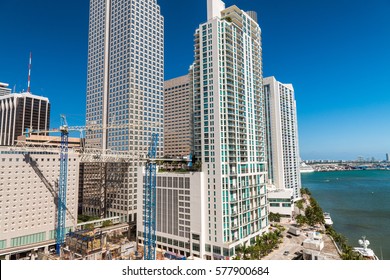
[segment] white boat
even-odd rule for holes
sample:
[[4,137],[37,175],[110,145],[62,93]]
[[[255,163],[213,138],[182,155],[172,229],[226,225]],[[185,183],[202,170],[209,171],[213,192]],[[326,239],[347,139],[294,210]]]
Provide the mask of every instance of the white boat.
[[311,166],[306,164],[307,163],[301,162],[300,167],[300,173],[310,173],[315,171]]
[[330,213],[324,212],[323,214],[324,216],[325,226],[332,226],[333,224],[333,222],[331,218]]
[[361,247],[355,247],[354,250],[356,252],[363,256],[364,259],[369,260],[379,260],[379,258],[377,257],[372,249],[368,248],[368,245],[370,245],[370,243],[366,238],[364,235],[360,241],[359,239],[359,245],[363,246]]

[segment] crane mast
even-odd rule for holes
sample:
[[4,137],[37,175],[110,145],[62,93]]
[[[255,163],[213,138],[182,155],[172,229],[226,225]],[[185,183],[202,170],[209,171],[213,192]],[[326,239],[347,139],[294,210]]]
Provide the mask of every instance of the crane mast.
[[156,190],[156,152],[158,140],[158,134],[153,133],[151,142],[148,153],[148,158],[146,164],[145,176],[144,183],[144,260],[154,260],[156,256]]
[[61,132],[60,157],[60,169],[58,189],[57,204],[57,215],[56,238],[56,252],[59,256],[61,252],[61,246],[64,242],[65,238],[66,212],[66,196],[68,172],[68,145],[69,131],[77,131],[81,133],[86,127],[68,127],[65,115],[61,115],[61,125],[59,129],[45,130],[39,130],[27,129],[26,136],[27,136],[33,133],[56,133]]
[[68,127],[65,116],[61,115],[61,124],[60,128],[61,134],[61,140],[60,163],[60,175],[59,180],[58,203],[58,213],[56,235],[56,251],[57,255],[60,255],[61,246],[64,242],[65,236],[66,207],[66,192],[67,188],[68,168],[68,140],[69,132]]
[[[26,136],[32,133],[53,133],[51,132],[61,133],[60,166],[60,170],[57,206],[58,212],[56,232],[56,252],[59,256],[61,252],[61,247],[64,242],[65,237],[66,219],[66,198],[68,171],[68,144],[69,132],[74,131],[82,133],[86,130],[99,130],[113,127],[118,128],[127,126],[129,125],[115,125],[103,127],[98,125],[86,126],[75,126],[69,127],[65,116],[61,114],[61,125],[59,129],[43,130],[26,130]],[[156,257],[156,167],[156,154],[158,142],[158,133],[153,133],[147,156],[146,163],[144,183],[144,215],[143,219],[144,223],[144,260],[154,260]],[[106,150],[91,149],[83,149],[81,153],[81,161],[86,162],[104,162],[108,160],[119,161],[129,161],[137,155],[121,152]],[[178,159],[164,159],[170,161],[178,161]]]

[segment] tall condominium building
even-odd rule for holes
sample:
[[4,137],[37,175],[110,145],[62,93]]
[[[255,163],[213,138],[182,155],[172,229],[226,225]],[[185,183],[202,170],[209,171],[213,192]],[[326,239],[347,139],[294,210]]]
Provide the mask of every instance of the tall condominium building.
[[390,162],[390,157],[389,153],[386,153],[386,161],[389,162]]
[[7,95],[11,93],[11,89],[7,87],[9,86],[9,85],[5,83],[1,83],[0,81],[0,96],[2,96]]
[[[157,151],[158,156],[162,156],[164,138],[163,134],[164,78],[163,68],[164,56],[164,25],[159,6],[155,0],[90,0],[89,33],[88,66],[86,114],[86,124],[101,125],[103,129],[90,132],[86,134],[86,145],[102,148],[133,153],[135,159],[128,168],[128,174],[122,177],[122,185],[115,190],[110,196],[112,203],[102,211],[100,205],[101,197],[92,197],[84,196],[85,205],[85,212],[95,213],[101,216],[123,216],[130,220],[135,220],[137,196],[136,189],[137,166],[141,164],[136,159],[146,154],[150,141],[152,133],[159,133],[159,139]],[[91,189],[93,193],[99,196],[100,189],[94,192],[95,182],[88,183],[87,177],[84,181],[84,189],[88,194]],[[85,165],[84,174],[91,174]],[[100,166],[91,166],[92,170]],[[112,125],[122,125],[119,127],[112,127]],[[115,170],[115,166],[107,168]],[[106,181],[102,176],[101,181]]]
[[278,207],[291,209],[293,201],[300,199],[301,180],[299,167],[300,165],[298,139],[297,112],[293,86],[290,84],[284,84],[278,81],[273,77],[264,78],[264,90],[266,101],[267,127],[268,165],[269,178],[279,194],[284,190],[291,193],[291,197],[286,196],[282,198],[273,197],[274,194],[269,196],[270,204],[270,211],[273,212],[271,207]]
[[235,254],[235,247],[246,242],[251,243],[268,228],[266,193],[266,154],[264,100],[262,80],[262,59],[261,30],[257,22],[247,13],[234,6],[226,8],[224,2],[217,0],[208,0],[208,21],[200,25],[195,34],[194,93],[194,152],[201,159],[204,176],[204,202],[207,221],[203,228],[201,240],[204,242],[206,255],[213,258],[227,258]]
[[14,145],[17,137],[23,135],[27,129],[31,129],[48,130],[50,123],[50,104],[48,98],[38,96],[27,93],[23,93],[19,94],[13,94],[0,97],[0,146],[7,146]]
[[164,94],[164,128],[165,130],[164,155],[172,157],[181,157],[189,155],[192,149],[192,91],[189,74],[184,76],[165,81]]
[[[26,152],[26,150],[17,148],[0,147],[0,259],[29,258],[37,257],[37,250],[47,251],[50,246],[55,247],[55,231],[57,224],[57,193],[60,165],[59,148],[48,149]],[[79,155],[70,148],[68,155],[69,160],[66,204],[67,208],[66,217],[66,232],[77,225],[77,211],[79,171]]]

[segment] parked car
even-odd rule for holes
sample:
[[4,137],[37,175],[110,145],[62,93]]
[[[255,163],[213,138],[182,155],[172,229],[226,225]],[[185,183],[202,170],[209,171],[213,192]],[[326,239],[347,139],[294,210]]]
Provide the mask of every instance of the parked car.
[[283,255],[286,256],[289,254],[289,251],[284,251]]

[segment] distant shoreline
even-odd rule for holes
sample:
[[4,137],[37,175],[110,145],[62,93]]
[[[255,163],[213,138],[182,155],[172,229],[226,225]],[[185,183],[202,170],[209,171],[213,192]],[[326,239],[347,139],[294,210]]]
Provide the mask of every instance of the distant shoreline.
[[[368,168],[366,169],[343,169],[325,170],[314,170],[314,172],[337,172],[352,171],[372,171],[370,170],[377,171],[390,171],[390,169],[380,168]],[[313,172],[303,172],[300,174],[304,174],[313,173]]]

